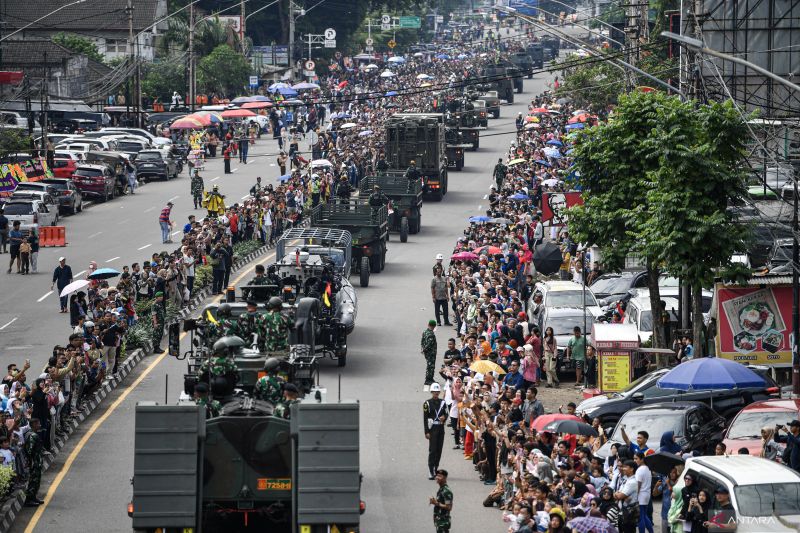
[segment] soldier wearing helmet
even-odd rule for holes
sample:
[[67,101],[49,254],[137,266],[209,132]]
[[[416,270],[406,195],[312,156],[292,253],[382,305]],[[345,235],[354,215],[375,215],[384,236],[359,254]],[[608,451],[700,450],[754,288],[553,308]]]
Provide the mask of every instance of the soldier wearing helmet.
[[231,316],[231,306],[227,303],[223,303],[217,308],[215,321],[208,310],[204,318],[208,319],[206,325],[204,338],[208,347],[212,347],[217,340],[224,336],[237,334],[236,322]]
[[282,389],[285,382],[277,374],[279,368],[280,362],[277,358],[271,357],[265,361],[264,369],[268,374],[261,377],[256,383],[254,391],[254,395],[256,399],[264,400],[276,405],[282,400]]
[[285,356],[289,348],[289,324],[287,319],[281,312],[283,304],[282,300],[278,297],[271,297],[267,305],[268,311],[264,316],[262,323],[265,336],[265,343],[266,351],[275,355]]
[[416,166],[415,160],[411,160],[408,168],[404,176],[410,181],[415,181],[420,179],[421,175],[419,170]]
[[368,200],[369,205],[374,209],[380,208],[380,207],[389,203],[388,197],[383,193],[378,185],[375,185],[373,191]]

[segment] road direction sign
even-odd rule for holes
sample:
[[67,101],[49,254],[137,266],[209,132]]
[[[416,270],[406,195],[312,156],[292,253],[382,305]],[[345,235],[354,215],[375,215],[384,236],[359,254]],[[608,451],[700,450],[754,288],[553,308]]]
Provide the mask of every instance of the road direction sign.
[[304,65],[306,70],[313,71],[315,68],[315,62],[312,60],[307,60]]
[[325,40],[335,40],[336,38],[336,33],[335,29],[331,28],[327,28],[324,33]]
[[367,38],[366,41],[366,45],[369,46],[373,45],[374,42],[372,38]]
[[393,49],[397,44],[395,40],[393,39],[386,44]]
[[259,77],[257,76],[249,76],[249,86],[252,88],[257,88],[259,84]]
[[334,39],[325,39],[324,44],[324,48],[336,48],[336,40]]
[[391,25],[388,23],[383,24],[382,22],[381,27],[381,31],[387,31],[391,29]]
[[399,19],[399,28],[421,28],[421,21],[420,17],[414,16],[400,16]]
[[391,16],[387,14],[383,14],[381,20],[381,24],[387,24],[387,25],[391,23]]

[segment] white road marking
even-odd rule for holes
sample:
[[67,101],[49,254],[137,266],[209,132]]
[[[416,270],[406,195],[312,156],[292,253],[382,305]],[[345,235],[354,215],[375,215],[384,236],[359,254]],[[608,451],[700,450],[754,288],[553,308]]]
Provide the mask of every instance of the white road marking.
[[483,199],[487,199],[488,197],[488,195],[484,195]]
[[129,219],[124,219],[120,221],[119,220],[118,225],[122,225],[129,221]]
[[143,212],[146,213],[152,211],[156,209],[156,207],[152,207],[147,209]]
[[233,169],[232,172],[233,173],[237,172],[239,169],[239,167],[237,167]]
[[9,346],[4,349],[8,350],[25,350],[33,347],[33,345],[18,345],[16,346]]
[[51,290],[38,299],[37,302],[41,302],[53,293],[54,291]]
[[89,239],[91,239],[97,236],[98,236],[104,232],[100,231],[98,232],[97,232],[88,236]]
[[209,181],[213,181],[212,182],[217,180],[221,177],[219,176],[213,178]]
[[182,230],[177,230],[179,231],[172,232],[171,236],[174,236],[178,234],[179,232],[180,234]]
[[139,251],[143,250],[152,246],[152,244],[147,244],[143,246],[138,248]]
[[248,194],[246,195],[240,198],[243,200],[248,198],[251,196]]
[[86,270],[82,270],[82,271],[74,275],[73,278],[77,278],[79,277],[86,272]]
[[274,163],[271,163],[270,166],[273,167],[278,166]]
[[180,195],[175,195],[177,196],[174,196],[167,201],[172,201],[180,197],[178,196]]
[[15,317],[1,327],[0,325],[0,330],[3,330],[9,326],[17,320],[18,320],[18,317]]
[[117,256],[112,258],[111,258],[107,260],[106,259],[106,263],[109,263],[114,261],[120,258],[121,257]]

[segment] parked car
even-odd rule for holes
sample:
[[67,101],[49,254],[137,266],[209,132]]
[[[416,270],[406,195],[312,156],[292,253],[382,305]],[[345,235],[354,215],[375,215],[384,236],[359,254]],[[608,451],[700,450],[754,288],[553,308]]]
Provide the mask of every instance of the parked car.
[[61,151],[67,151],[77,153],[82,155],[92,150],[96,150],[96,146],[88,142],[82,142],[65,140],[65,141],[55,146],[56,154],[57,154]]
[[11,196],[11,200],[18,199],[30,199],[32,198],[41,201],[47,208],[51,212],[55,214],[55,218],[53,224],[54,225],[58,223],[59,217],[58,203],[55,196],[53,196],[47,192],[41,190],[29,189],[15,189]]
[[757,401],[779,398],[781,392],[780,388],[769,374],[769,367],[749,366],[766,381],[766,387],[742,388],[730,390],[698,391],[681,391],[673,389],[665,389],[657,387],[657,381],[671,369],[667,368],[655,370],[636,380],[622,391],[600,395],[582,401],[577,408],[578,412],[590,419],[599,418],[604,427],[613,427],[627,411],[639,406],[668,401],[702,401],[710,404],[717,413],[730,421],[743,407]]
[[[628,302],[625,312],[623,323],[635,325],[638,331],[640,342],[643,343],[649,341],[653,333],[653,316],[649,296],[645,297],[641,297],[631,298]],[[663,296],[660,300],[666,304],[666,310],[670,315],[670,322],[679,323],[679,318],[678,311],[679,307],[679,303],[677,299]]]
[[80,152],[76,151],[56,149],[54,152],[54,158],[59,159],[69,159],[78,163],[83,160],[84,152]]
[[31,181],[22,182],[18,183],[17,187],[14,189],[14,193],[24,191],[26,190],[44,192],[54,197],[57,196],[57,190],[53,186],[48,184],[42,180],[42,181],[31,182]]
[[55,177],[62,178],[71,178],[77,168],[78,163],[76,160],[64,158],[55,158],[52,165],[50,167]]
[[625,413],[616,425],[607,442],[595,454],[603,459],[609,456],[612,443],[624,444],[623,429],[631,442],[635,441],[637,433],[643,430],[648,433],[647,447],[658,450],[662,435],[668,431],[673,431],[677,442],[686,452],[713,453],[714,448],[722,439],[726,420],[702,402],[680,401],[682,402],[662,402],[635,408]]
[[46,205],[38,199],[30,198],[9,199],[3,206],[4,214],[11,225],[15,221],[20,221],[21,225],[23,229],[29,229],[35,226],[51,226],[55,225],[56,213],[49,211]]
[[142,150],[138,155],[135,163],[138,177],[143,177],[146,182],[150,178],[157,177],[166,180],[178,177],[178,166],[176,160],[166,150],[154,149],[149,150]]
[[[713,494],[718,487],[726,487],[730,495],[730,500],[736,520],[736,533],[795,533],[800,530],[800,473],[776,462],[748,455],[697,456],[687,459],[684,464],[683,475],[679,477],[675,490],[684,490],[684,476],[692,474],[699,488],[708,490]],[[715,516],[720,512],[713,498],[708,516]]]
[[56,122],[53,127],[53,132],[71,134],[97,130],[98,125],[96,121],[88,119],[63,119]]
[[794,419],[800,419],[800,399],[775,399],[755,402],[743,408],[732,421],[725,434],[723,441],[729,450],[735,451],[744,447],[748,449],[751,455],[759,455],[762,450],[761,430],[766,427],[773,428],[777,425],[786,425]]
[[[565,358],[565,353],[569,340],[574,334],[574,327],[580,327],[582,331],[591,331],[592,324],[595,320],[594,316],[587,311],[587,315],[584,320],[583,307],[552,307],[544,309],[540,316],[539,328],[543,335],[547,327],[552,327],[556,338],[558,350],[557,357],[557,372],[567,373],[575,371],[574,360]],[[587,340],[591,344],[591,334]]]
[[82,211],[82,204],[83,200],[80,192],[71,179],[61,178],[48,178],[41,181],[54,187],[57,191],[57,198],[60,210],[72,214]]
[[72,178],[75,185],[83,197],[93,197],[105,201],[113,199],[116,193],[115,188],[116,180],[111,170],[107,165],[101,164],[80,164],[76,170]]
[[609,273],[599,276],[590,286],[600,306],[606,306],[624,297],[629,289],[647,287],[647,271],[641,270],[637,271],[624,271],[617,273]]
[[536,284],[532,293],[531,300],[537,292],[542,294],[543,298],[542,303],[544,307],[583,307],[584,299],[587,307],[593,316],[599,316],[600,312],[600,308],[591,288],[587,286],[584,291],[583,285],[572,281],[541,281]]

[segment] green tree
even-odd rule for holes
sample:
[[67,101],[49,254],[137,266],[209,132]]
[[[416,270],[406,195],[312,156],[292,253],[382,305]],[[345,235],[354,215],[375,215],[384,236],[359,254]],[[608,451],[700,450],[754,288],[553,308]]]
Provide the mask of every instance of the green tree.
[[217,46],[209,55],[204,57],[197,63],[198,73],[198,86],[204,91],[209,93],[214,92],[230,96],[235,96],[242,91],[247,82],[251,69],[249,62],[239,53],[233,50],[230,46],[225,44]]
[[574,56],[564,60],[561,64],[565,67],[562,73],[559,88],[555,91],[558,97],[571,97],[577,107],[599,111],[605,110],[608,106],[617,102],[617,97],[624,89],[625,80],[619,68],[607,61],[580,64],[579,60]]
[[10,154],[21,152],[28,152],[33,146],[32,140],[26,130],[14,128],[0,128],[0,158],[4,158]]
[[186,87],[186,66],[184,61],[179,61],[176,59],[172,58],[160,62],[144,64],[142,76],[141,87],[143,93],[155,98],[159,98],[162,103],[169,102],[173,91],[177,91],[182,94]]
[[85,55],[90,59],[99,62],[104,62],[104,57],[100,52],[96,44],[89,39],[73,34],[63,32],[59,32],[52,37],[53,42],[68,49],[73,52]]

